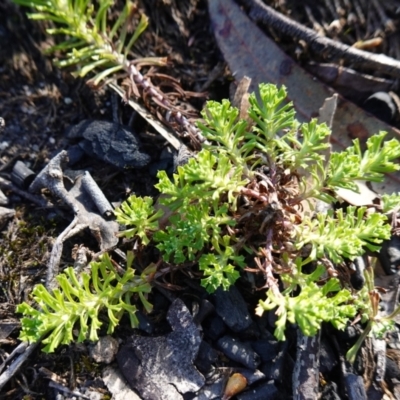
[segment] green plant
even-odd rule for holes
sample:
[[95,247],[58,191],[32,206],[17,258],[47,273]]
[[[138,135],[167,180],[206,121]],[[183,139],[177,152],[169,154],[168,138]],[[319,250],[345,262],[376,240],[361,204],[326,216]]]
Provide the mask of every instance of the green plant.
[[[115,0],[104,0],[99,3],[97,10],[91,0],[13,0],[18,4],[33,8],[37,11],[29,14],[30,19],[51,21],[57,25],[46,30],[48,34],[63,37],[62,41],[48,49],[48,53],[54,53],[61,55],[62,59],[56,58],[55,63],[58,67],[77,66],[75,76],[85,77],[90,71],[96,73],[91,80],[95,86],[108,77],[123,69],[128,70],[130,63],[128,57],[135,43],[147,26],[149,21],[144,14],[139,15],[132,1],[127,0],[124,8],[111,28],[108,25],[108,14],[112,8]],[[155,59],[137,60],[156,64],[160,63],[161,59]]]
[[[175,127],[190,132],[194,142],[198,144],[204,140],[199,131],[184,115],[177,106],[173,106],[163,92],[154,86],[150,79],[146,77],[146,73],[142,74],[139,67],[154,66],[164,66],[168,63],[166,57],[141,57],[133,51],[136,43],[148,25],[148,19],[131,0],[125,0],[125,7],[121,10],[115,10],[114,4],[116,0],[100,0],[96,2],[89,0],[12,0],[17,4],[32,8],[35,12],[28,14],[31,19],[48,21],[53,26],[47,29],[47,34],[56,36],[61,40],[57,44],[48,49],[47,53],[56,55],[54,62],[59,67],[75,67],[74,76],[85,77],[89,74],[93,76],[87,83],[95,87],[103,83],[107,84],[115,82],[117,78],[116,73],[123,72],[119,77],[126,78],[123,84],[126,88],[124,100],[134,97],[143,99],[146,106],[152,99],[155,106],[159,106],[159,114],[169,110],[169,119],[175,123]],[[119,17],[109,26],[113,10]]]
[[395,322],[394,319],[400,312],[400,307],[394,310],[391,314],[384,316],[379,315],[379,304],[380,298],[379,291],[374,286],[374,263],[372,266],[366,269],[364,274],[366,279],[366,283],[360,292],[356,300],[358,311],[359,309],[359,317],[362,323],[367,325],[355,344],[349,349],[346,355],[346,359],[351,363],[354,363],[358,351],[366,337],[370,335],[376,338],[380,339],[384,338],[385,333],[394,329]]
[[[397,170],[399,166],[394,161],[400,154],[400,144],[395,139],[383,143],[385,132],[367,139],[366,151],[362,154],[358,140],[343,152],[330,151],[328,142],[330,131],[326,125],[313,121],[301,124],[297,123],[291,103],[284,105],[286,91],[273,85],[261,84],[259,97],[251,94],[249,114],[253,124],[238,119],[238,111],[226,100],[208,103],[199,126],[208,142],[200,152],[185,165],[179,167],[171,180],[164,171],[159,172],[159,182],[156,186],[162,194],[158,203],[169,211],[168,223],[153,234],[151,242],[159,249],[164,260],[176,264],[196,260],[204,276],[201,284],[211,293],[219,287],[227,288],[236,281],[242,268],[252,263],[253,258],[268,287],[267,298],[258,305],[257,314],[276,308],[278,316],[276,336],[283,340],[286,321],[297,322],[306,335],[313,335],[323,321],[329,321],[340,329],[357,314],[360,305],[357,293],[343,277],[339,280],[335,265],[343,265],[368,251],[378,251],[384,239],[390,239],[391,227],[388,217],[380,211],[344,204],[337,209],[333,208],[325,213],[314,213],[312,207],[318,201],[332,203],[340,200],[335,192],[341,188],[358,191],[356,180],[382,181],[385,173]],[[135,212],[125,203],[117,213],[117,219],[129,225],[129,213]],[[399,195],[384,196],[385,209],[400,205]],[[314,272],[308,275],[302,272],[303,267],[315,261],[318,266]],[[281,292],[274,276],[279,276],[282,283],[288,287]],[[151,208],[148,215],[155,215],[155,208]],[[120,233],[128,236],[130,231]]]
[[[108,321],[107,333],[112,333],[124,313],[128,313],[132,328],[138,327],[138,321],[135,315],[137,309],[135,305],[131,303],[132,296],[137,296],[148,313],[153,308],[146,298],[151,289],[149,278],[156,268],[152,265],[145,269],[140,276],[135,275],[135,271],[131,268],[134,257],[130,251],[127,255],[127,267],[122,277],[118,274],[108,254],[104,254],[99,261],[90,263],[90,273],[83,273],[78,277],[71,266],[57,277],[60,288],[54,289],[51,293],[41,284],[35,286],[32,295],[39,308],[35,308],[25,302],[17,306],[17,312],[23,314],[20,338],[25,341],[36,342],[42,338],[45,345],[43,351],[52,352],[61,344],[68,344],[75,339],[79,342],[89,339],[93,341],[98,340],[98,330],[101,326],[100,313],[103,310],[107,311]],[[79,335],[75,338],[73,330],[78,327]]]
[[[276,337],[283,341],[287,322],[297,323],[305,335],[315,335],[322,322],[330,322],[340,330],[358,314],[369,320],[378,321],[371,302],[366,302],[366,291],[354,291],[345,275],[339,275],[348,262],[368,251],[378,251],[383,240],[390,239],[392,226],[388,216],[400,203],[399,195],[383,196],[383,207],[369,208],[343,204],[324,213],[316,213],[313,208],[317,201],[341,202],[335,192],[343,187],[356,191],[358,187],[355,182],[362,179],[380,181],[386,173],[400,168],[393,161],[400,156],[400,143],[392,139],[383,145],[384,132],[371,138],[366,142],[367,152],[361,153],[359,141],[343,152],[331,152],[328,143],[330,129],[313,121],[301,124],[297,121],[291,104],[285,106],[286,90],[270,84],[260,84],[259,95],[250,95],[249,115],[253,122],[238,120],[238,111],[226,101],[208,103],[199,126],[208,141],[197,155],[178,168],[171,180],[163,170],[158,173],[159,182],[156,186],[161,194],[155,205],[151,199],[132,196],[116,210],[117,220],[126,227],[119,235],[138,240],[143,246],[157,246],[164,263],[197,266],[203,275],[202,284],[210,293],[219,288],[228,289],[239,277],[242,269],[249,266],[257,270],[267,289],[266,299],[258,304],[257,315],[274,308],[277,315]],[[94,302],[108,309],[110,320],[109,331],[113,330],[122,311],[134,312],[129,300],[131,292],[143,293],[151,290],[148,281],[144,278],[128,283],[135,276],[128,270],[122,279],[124,285],[110,286],[106,273],[98,274],[96,269],[113,268],[109,258],[105,257],[100,263],[92,263],[92,277],[84,275],[84,289],[79,289],[76,278],[70,268],[59,279],[61,288],[50,295],[40,284],[34,291],[34,298],[42,310],[36,310],[25,304],[18,307],[25,315],[21,337],[26,340],[35,340],[54,329],[46,341],[46,350],[51,351],[60,343],[68,343],[72,338],[72,327],[80,319],[81,325],[80,341],[86,338],[88,329],[87,318],[93,318],[89,338],[94,340],[99,320],[92,316]],[[388,329],[390,324],[376,323],[372,326]],[[302,270],[316,264],[313,272],[307,274]],[[118,279],[114,271],[111,279]]]

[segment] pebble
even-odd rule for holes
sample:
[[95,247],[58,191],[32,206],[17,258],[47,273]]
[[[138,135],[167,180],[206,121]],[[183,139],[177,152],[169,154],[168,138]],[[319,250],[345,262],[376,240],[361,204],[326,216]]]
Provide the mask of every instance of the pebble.
[[130,388],[128,386],[125,382],[123,378],[121,373],[112,367],[108,366],[103,371],[103,380],[108,389],[112,395],[113,400],[141,400],[139,396]]
[[10,143],[6,141],[2,141],[1,143],[0,141],[0,151],[6,150],[10,145]]
[[101,337],[96,344],[92,347],[90,347],[90,354],[93,359],[98,363],[102,363],[109,364],[114,360],[117,353],[119,345],[118,341],[109,335]]
[[5,194],[0,190],[0,205],[6,205],[10,202],[9,201]]

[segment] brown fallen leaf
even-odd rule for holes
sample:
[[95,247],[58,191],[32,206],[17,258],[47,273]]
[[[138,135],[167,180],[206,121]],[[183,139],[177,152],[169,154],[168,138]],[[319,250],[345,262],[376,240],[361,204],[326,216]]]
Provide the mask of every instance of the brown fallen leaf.
[[[245,75],[252,79],[250,92],[255,90],[261,82],[269,82],[279,85],[285,85],[288,90],[288,100],[293,101],[298,120],[305,121],[317,116],[319,109],[326,99],[332,96],[333,91],[304,70],[293,60],[288,56],[250,20],[241,8],[232,0],[213,0],[208,2],[210,18],[217,42],[236,80],[241,80]],[[352,144],[353,139],[358,138],[362,144],[372,135],[382,131],[388,131],[387,139],[394,138],[400,139],[400,131],[381,121],[340,96],[338,96],[338,102],[332,129],[333,133],[331,139],[333,148],[337,150],[345,148]],[[385,193],[400,192],[400,173],[389,175],[384,182],[373,185],[374,190],[379,193]]]
[[364,99],[375,92],[382,91],[388,92],[395,87],[395,81],[390,79],[386,79],[366,74],[359,73],[358,71],[338,65],[330,63],[321,63],[311,62],[305,67],[309,72],[317,77],[327,84],[335,88],[343,95],[352,100],[362,98]]

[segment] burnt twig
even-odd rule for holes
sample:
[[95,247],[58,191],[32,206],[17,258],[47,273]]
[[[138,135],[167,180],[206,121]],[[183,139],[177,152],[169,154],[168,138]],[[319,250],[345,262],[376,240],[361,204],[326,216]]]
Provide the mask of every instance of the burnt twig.
[[30,344],[29,346],[24,342],[19,345],[12,353],[8,358],[7,361],[13,356],[20,354],[9,367],[5,372],[0,375],[0,391],[4,386],[17,372],[22,365],[38,346],[40,342],[39,340],[38,342]]
[[49,189],[53,195],[61,200],[71,208],[74,214],[74,219],[70,224],[59,236],[56,240],[53,246],[48,266],[46,282],[46,288],[51,289],[57,285],[56,278],[59,272],[59,267],[64,241],[89,227],[99,244],[101,250],[106,250],[116,245],[118,241],[116,234],[118,231],[118,224],[114,221],[107,221],[96,212],[96,208],[103,214],[109,215],[112,214],[112,207],[88,172],[77,178],[73,187],[70,191],[67,191],[63,182],[63,177],[62,164],[67,161],[67,151],[62,151],[53,158],[49,163],[38,175],[29,188],[32,191],[38,191],[45,187]]
[[296,361],[293,373],[293,399],[298,400],[303,400],[318,398],[319,374],[319,364],[320,342],[320,329],[315,336],[310,337],[303,334],[299,328],[297,330],[297,346]]
[[358,66],[382,72],[395,77],[400,77],[400,62],[383,54],[375,54],[356,49],[344,44],[319,35],[311,29],[307,28],[276,11],[272,8],[262,3],[262,0],[242,0],[250,8],[249,17],[255,21],[262,23],[287,35],[306,41],[312,50],[321,54],[325,54],[331,58],[342,58]]

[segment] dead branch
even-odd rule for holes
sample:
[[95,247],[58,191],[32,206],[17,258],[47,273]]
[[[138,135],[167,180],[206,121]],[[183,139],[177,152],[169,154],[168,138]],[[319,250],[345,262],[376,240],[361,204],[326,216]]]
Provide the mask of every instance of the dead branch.
[[332,58],[341,58],[357,66],[377,71],[399,78],[400,76],[400,62],[383,54],[375,54],[356,49],[344,44],[319,35],[314,31],[283,15],[267,5],[263,4],[261,0],[243,0],[243,3],[250,8],[249,16],[253,21],[264,24],[289,36],[298,38],[307,42],[310,48],[316,52]]
[[15,355],[20,354],[9,367],[5,372],[0,375],[0,391],[4,386],[16,373],[22,365],[38,346],[40,342],[39,340],[38,342],[31,344],[28,347],[27,343],[22,343],[15,349],[7,360],[7,361],[13,357],[10,357]]
[[52,207],[52,204],[51,204],[41,197],[32,194],[20,189],[17,187],[10,181],[2,177],[0,177],[0,187],[4,189],[10,190],[16,194],[39,206],[40,207],[44,208],[48,207]]
[[309,337],[304,335],[298,327],[297,332],[297,344],[296,361],[293,373],[293,399],[298,400],[314,399],[318,397],[319,379],[319,364],[320,342],[320,329],[315,336]]
[[[62,164],[67,161],[67,151],[60,151],[38,175],[29,188],[30,191],[38,191],[43,188],[47,188],[56,197],[65,203],[73,211],[74,219],[70,224],[59,236],[53,245],[47,270],[46,285],[47,289],[52,289],[57,286],[56,277],[59,272],[59,265],[63,248],[63,244],[67,239],[88,228],[96,238],[102,251],[114,247],[118,241],[116,234],[118,231],[118,224],[114,221],[107,221],[103,218],[103,214],[109,215],[112,214],[112,207],[100,189],[87,171],[82,175],[77,177],[73,186],[70,191],[67,191],[63,182],[64,174],[63,176]],[[101,215],[96,211],[100,211]]]

